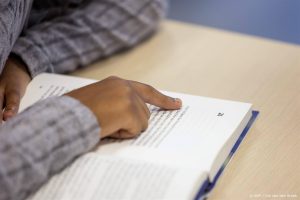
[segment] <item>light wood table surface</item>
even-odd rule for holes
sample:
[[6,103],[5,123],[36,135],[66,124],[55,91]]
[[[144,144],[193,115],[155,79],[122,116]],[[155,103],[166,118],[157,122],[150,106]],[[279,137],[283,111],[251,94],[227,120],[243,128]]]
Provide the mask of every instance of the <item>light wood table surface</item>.
[[[90,67],[74,73],[79,76],[97,79],[101,79],[111,75],[116,75],[128,79],[132,79],[150,84],[160,89],[166,90],[253,103],[255,109],[260,110],[260,115],[219,180],[217,186],[213,191],[210,199],[228,199],[232,200],[247,199],[300,199],[300,46],[209,28],[171,21],[166,21],[162,25],[158,33],[153,37],[137,47],[131,50],[95,64]],[[278,197],[275,195],[296,195],[298,198]]]

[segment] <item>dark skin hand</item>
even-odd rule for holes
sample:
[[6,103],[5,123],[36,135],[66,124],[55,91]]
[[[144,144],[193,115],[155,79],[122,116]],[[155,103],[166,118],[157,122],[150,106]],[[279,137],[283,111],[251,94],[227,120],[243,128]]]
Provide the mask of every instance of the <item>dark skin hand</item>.
[[[181,100],[172,98],[164,95],[151,86],[141,83],[127,80],[116,77],[110,77],[101,81],[72,91],[66,94],[65,95],[78,99],[94,113],[101,127],[101,137],[128,138],[136,137],[148,127],[148,122],[150,115],[149,109],[146,104],[147,103],[166,109],[173,110],[181,108],[182,104]],[[19,107],[20,101],[24,94],[27,86],[31,80],[31,78],[24,64],[17,59],[10,57],[7,61],[4,69],[0,77],[0,103],[3,109],[1,113],[1,118],[5,121],[17,114]]]
[[2,111],[0,115],[0,122],[5,121],[12,117],[16,115],[18,111],[21,98],[23,97],[27,86],[31,80],[31,78],[25,66],[22,62],[17,59],[13,57],[9,57],[7,61],[0,77],[0,104],[2,107]]
[[101,81],[84,87],[70,92],[65,95],[75,98],[88,107],[96,116],[101,128],[101,138],[107,137],[120,138],[129,138],[136,137],[148,127],[148,121],[150,116],[150,112],[146,104],[147,103],[157,106],[163,109],[173,110],[181,108],[182,104],[181,99],[176,99],[166,96],[150,86],[139,82],[126,80],[116,77],[110,77]]

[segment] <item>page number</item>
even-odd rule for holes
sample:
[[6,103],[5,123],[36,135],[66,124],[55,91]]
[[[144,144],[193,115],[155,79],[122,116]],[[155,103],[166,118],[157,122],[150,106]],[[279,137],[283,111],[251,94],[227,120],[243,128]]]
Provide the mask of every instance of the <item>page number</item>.
[[219,112],[217,115],[219,117],[220,117],[224,116],[224,113]]

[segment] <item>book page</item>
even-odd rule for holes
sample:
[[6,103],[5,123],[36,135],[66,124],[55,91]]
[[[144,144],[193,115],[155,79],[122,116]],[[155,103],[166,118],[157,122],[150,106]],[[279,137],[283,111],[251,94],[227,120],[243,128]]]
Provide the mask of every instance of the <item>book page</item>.
[[[221,166],[229,154],[232,147],[241,132],[250,118],[251,108],[250,104],[211,98],[168,92],[162,92],[171,96],[181,98],[183,102],[183,106],[180,110],[174,111],[170,111],[162,110],[154,106],[149,106],[151,113],[148,129],[137,138],[126,140],[103,139],[98,148],[94,149],[96,153],[103,156],[114,156],[143,161],[148,161],[170,165],[178,168],[182,168],[209,172],[211,177],[214,177],[217,171]],[[57,75],[47,74],[43,74],[34,79],[29,88],[22,102],[21,107],[23,109],[38,100],[53,95],[59,95],[69,90],[77,88],[94,82],[93,80]]]
[[183,106],[180,110],[174,111],[166,111],[150,105],[151,115],[148,129],[137,138],[129,140],[115,140],[111,139],[103,140],[96,151],[100,154],[115,155],[121,155],[125,157],[144,159],[156,161],[164,161],[182,167],[197,167],[201,170],[210,171],[214,165],[214,171],[211,176],[214,176],[229,154],[232,147],[250,118],[251,105],[249,104],[222,100],[176,93],[164,92],[169,95],[183,99]]
[[69,167],[59,174],[55,176],[35,194],[28,200],[80,200],[87,199],[91,200],[112,199],[121,200],[160,199],[162,200],[167,199],[193,199],[202,183],[207,178],[207,174],[188,170],[175,168],[171,166],[156,163],[146,162],[109,156],[109,157],[93,153],[89,153],[79,158]]
[[93,80],[69,76],[63,75],[52,74],[42,73],[33,79],[28,86],[25,94],[21,102],[19,112],[23,111],[26,108],[39,101],[51,96],[58,96],[66,93],[70,91],[89,84],[96,82],[97,81]]

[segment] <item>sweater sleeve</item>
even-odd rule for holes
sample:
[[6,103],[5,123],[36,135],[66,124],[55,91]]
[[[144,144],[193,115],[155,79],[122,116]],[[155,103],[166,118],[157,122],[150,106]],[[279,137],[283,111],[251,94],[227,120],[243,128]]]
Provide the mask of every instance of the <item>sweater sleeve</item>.
[[58,172],[64,168],[78,156],[88,151],[96,145],[100,139],[100,129],[96,118],[92,112],[78,101],[70,97],[63,96],[61,97],[55,97],[47,99],[38,103],[16,116],[0,127],[0,200],[20,200],[25,198],[29,195],[34,192],[54,174]]
[[1,10],[5,8],[6,8],[7,4],[8,6],[9,0],[3,0],[1,1],[0,2],[0,10]]
[[32,2],[34,0],[0,0],[0,75],[5,65],[5,63],[9,55],[12,50],[14,45],[23,29],[24,25],[25,25],[31,10]]
[[85,66],[96,60],[113,54],[122,50],[127,49],[137,44],[155,31],[159,22],[166,13],[167,4],[167,0],[128,0],[124,1],[108,0],[89,0],[64,15],[34,26],[25,31],[23,36],[18,39],[14,47],[12,52],[20,56],[27,65],[30,72],[33,77],[42,72],[64,73],[72,71],[77,68]]

